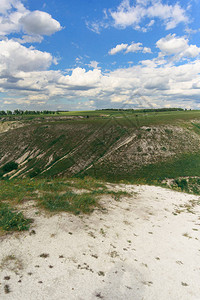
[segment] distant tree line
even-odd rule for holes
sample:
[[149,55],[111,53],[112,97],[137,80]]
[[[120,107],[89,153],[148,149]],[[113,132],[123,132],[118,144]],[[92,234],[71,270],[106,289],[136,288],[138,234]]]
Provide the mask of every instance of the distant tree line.
[[13,112],[9,110],[5,111],[4,110],[0,111],[0,116],[18,115],[36,115],[51,114],[60,113],[57,111],[52,111],[46,110],[42,111],[26,110],[24,110],[26,111],[17,109],[13,111]]
[[97,111],[125,111],[140,112],[158,112],[173,111],[184,111],[184,109],[180,108],[160,108],[156,109],[152,108],[148,109],[111,109],[107,108],[109,109],[97,109]]

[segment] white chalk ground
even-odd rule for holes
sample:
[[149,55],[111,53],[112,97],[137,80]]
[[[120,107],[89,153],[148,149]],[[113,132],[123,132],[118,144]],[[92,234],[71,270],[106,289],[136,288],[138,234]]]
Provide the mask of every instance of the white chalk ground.
[[[26,203],[30,215],[35,218],[31,230],[35,229],[35,234],[28,232],[12,235],[0,238],[0,264],[1,268],[0,283],[0,299],[27,300],[47,300],[76,299],[85,300],[98,299],[165,300],[200,300],[200,214],[199,197],[172,191],[158,187],[145,186],[121,185],[111,187],[115,189],[123,189],[133,194],[132,198],[126,198],[116,201],[106,196],[102,202],[106,210],[101,211],[97,209],[91,216],[75,216],[65,213],[57,214],[49,217],[43,213],[39,215],[34,213],[38,211],[33,202]],[[176,215],[173,213],[178,209],[184,210]],[[187,211],[187,206],[190,211],[191,203],[193,213]],[[48,254],[46,258],[39,255]],[[184,208],[179,207],[186,204]],[[6,290],[11,292],[6,294]]]

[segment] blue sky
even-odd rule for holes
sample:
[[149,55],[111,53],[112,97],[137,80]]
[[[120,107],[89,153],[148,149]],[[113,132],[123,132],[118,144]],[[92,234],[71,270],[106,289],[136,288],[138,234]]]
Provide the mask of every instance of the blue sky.
[[0,15],[0,109],[34,109],[41,110],[45,109],[82,110],[101,108],[115,108],[129,107],[133,108],[152,107],[167,107],[200,108],[200,22],[199,18],[200,4],[197,0],[186,1],[146,0],[100,0],[59,0],[55,1],[21,0],[1,0]]

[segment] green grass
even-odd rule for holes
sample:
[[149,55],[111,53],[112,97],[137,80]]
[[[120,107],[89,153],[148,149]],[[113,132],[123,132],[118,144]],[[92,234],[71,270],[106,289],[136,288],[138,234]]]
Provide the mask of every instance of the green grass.
[[89,177],[88,178],[87,176],[82,179],[78,178],[74,178],[70,180],[66,181],[66,183],[70,186],[80,189],[94,190],[94,189],[98,191],[101,187],[101,189],[106,189],[105,184],[96,180],[95,178]]
[[127,181],[131,183],[135,183],[140,182],[149,183],[160,182],[167,178],[175,178],[189,176],[200,176],[200,153],[190,153],[188,154],[184,154],[174,158],[169,158],[168,161],[151,164],[138,168],[131,172],[129,172],[126,170],[122,170],[118,171],[118,169],[111,165],[101,165],[100,167],[96,166],[95,170],[92,168],[85,172],[87,176],[96,176],[97,179],[101,178],[106,181],[114,182]]
[[97,206],[97,202],[96,197],[89,193],[77,194],[71,191],[68,191],[62,195],[57,193],[42,195],[40,202],[39,200],[40,205],[44,207],[46,209],[52,212],[56,212],[63,211],[71,212],[77,215],[77,214],[84,213],[89,213],[93,211],[94,206]]
[[168,161],[155,164],[151,164],[146,166],[144,166],[140,169],[135,171],[135,172],[132,176],[133,180],[136,179],[134,180],[144,179],[150,182],[155,180],[160,181],[161,181],[166,178],[173,178],[189,176],[200,176],[200,153],[191,153],[189,154],[185,154],[181,155],[178,157],[169,159]]
[[1,228],[5,231],[19,231],[28,230],[32,221],[29,219],[25,218],[21,212],[18,212],[12,208],[6,203],[4,203],[0,202],[0,228]]
[[[84,116],[89,115],[89,118],[78,119],[72,120],[67,120],[68,124],[78,124],[99,125],[103,125],[107,123],[107,121],[109,125],[114,125],[118,124],[121,126],[126,126],[127,128],[131,128],[145,126],[165,124],[176,124],[180,122],[184,122],[196,119],[200,119],[200,110],[195,110],[191,111],[185,111],[163,112],[153,112],[141,113],[143,112],[137,113],[136,111],[132,112],[128,111],[97,111],[69,112],[63,113],[63,115],[76,116]],[[62,121],[58,119],[59,123],[63,123],[67,121]],[[44,124],[50,124],[56,121],[54,121]],[[101,116],[104,115],[104,117]]]
[[[110,120],[117,122],[123,123],[130,127],[135,126],[142,126],[147,125],[145,126],[156,124],[168,124],[177,122],[182,120],[183,121],[194,120],[192,119],[200,118],[200,110],[182,111],[177,111],[155,112],[146,112],[146,113],[139,111],[132,111],[126,110],[128,111],[102,110],[97,111],[78,111],[60,112],[59,114],[51,115],[23,115],[19,117],[24,121],[28,120],[33,121],[37,119],[43,120],[45,126],[52,123],[51,119],[47,124],[45,117],[50,117],[53,121],[57,120],[61,123],[67,121],[62,121],[59,117],[65,116],[74,117],[85,117],[82,119],[67,120],[68,123],[74,124],[74,122],[79,123],[95,124],[97,122],[106,122]],[[17,118],[15,116],[8,116],[9,120]],[[85,118],[87,116],[90,118]]]
[[93,178],[85,177],[84,179],[74,178],[64,178],[46,179],[37,178],[32,179],[28,178],[21,179],[3,180],[0,181],[0,227],[4,230],[28,230],[31,221],[25,218],[22,213],[18,213],[14,207],[19,203],[31,200],[35,200],[39,207],[41,207],[51,212],[59,212],[63,211],[72,213],[76,215],[83,213],[91,213],[95,207],[100,207],[99,202],[99,198],[103,195],[109,195],[118,201],[123,196],[130,196],[128,193],[121,191],[116,192],[108,190],[105,184],[96,180]]

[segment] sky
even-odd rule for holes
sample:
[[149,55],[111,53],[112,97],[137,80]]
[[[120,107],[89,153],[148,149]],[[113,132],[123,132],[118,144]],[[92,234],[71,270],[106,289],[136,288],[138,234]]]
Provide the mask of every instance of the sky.
[[141,108],[180,107],[190,109],[200,109],[200,1],[196,0],[183,1],[165,0],[50,0],[0,0],[0,110],[12,110],[16,109],[31,110],[89,110],[105,108]]

